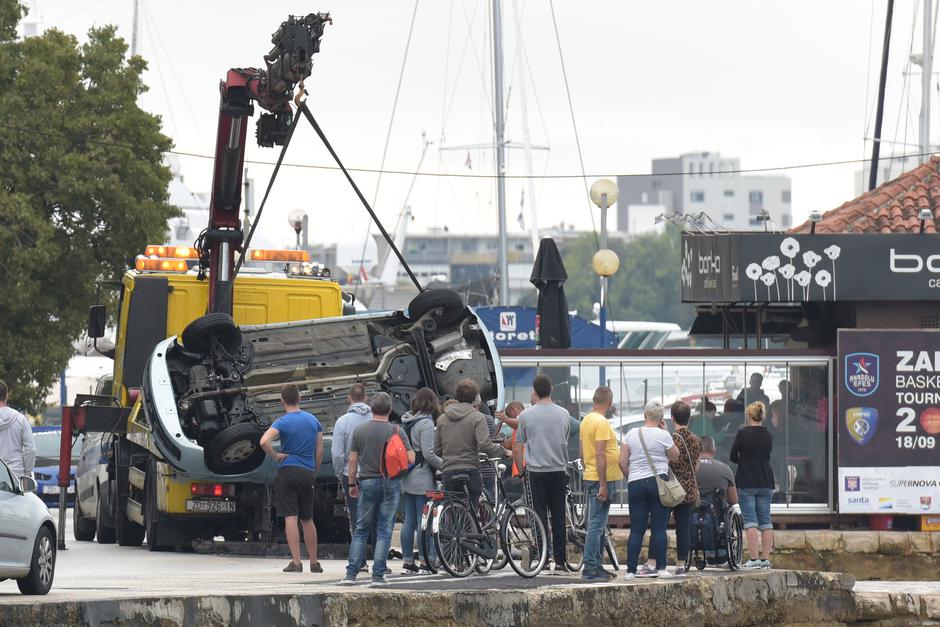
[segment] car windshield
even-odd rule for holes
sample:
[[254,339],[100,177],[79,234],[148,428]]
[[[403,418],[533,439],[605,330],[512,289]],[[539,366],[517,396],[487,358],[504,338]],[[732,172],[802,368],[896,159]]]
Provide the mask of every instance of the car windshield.
[[[59,459],[61,430],[34,432],[34,438],[36,453],[36,466],[43,466],[58,465]],[[83,437],[80,435],[72,448],[72,464],[74,465],[79,460]]]

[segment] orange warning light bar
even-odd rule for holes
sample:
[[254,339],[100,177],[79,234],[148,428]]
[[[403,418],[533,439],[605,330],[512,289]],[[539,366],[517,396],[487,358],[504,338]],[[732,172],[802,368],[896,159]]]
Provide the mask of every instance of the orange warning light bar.
[[137,256],[135,263],[135,269],[141,271],[188,272],[188,262],[184,259],[177,259],[173,258],[163,259],[148,258],[143,256]]
[[285,250],[263,249],[250,249],[248,259],[252,261],[266,262],[274,261],[281,262],[309,262],[310,257],[308,251],[298,250]]
[[156,245],[147,245],[145,255],[149,257],[185,259],[198,259],[198,252],[195,248],[182,246]]

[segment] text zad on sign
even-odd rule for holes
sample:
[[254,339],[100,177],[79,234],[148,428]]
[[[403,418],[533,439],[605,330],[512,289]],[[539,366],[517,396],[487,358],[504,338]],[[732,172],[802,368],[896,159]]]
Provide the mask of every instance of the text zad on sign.
[[842,368],[838,398],[840,434],[838,455],[839,467],[839,510],[845,513],[871,513],[924,514],[940,512],[940,355],[940,330],[870,330],[839,330],[839,362]]

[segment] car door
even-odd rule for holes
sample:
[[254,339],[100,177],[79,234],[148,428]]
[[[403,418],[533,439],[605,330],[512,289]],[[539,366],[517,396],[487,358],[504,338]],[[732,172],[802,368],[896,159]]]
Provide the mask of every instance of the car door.
[[18,480],[4,463],[0,463],[0,576],[21,576],[24,568],[28,571],[32,551],[33,537],[33,526],[30,516],[30,509],[25,494],[19,490]]

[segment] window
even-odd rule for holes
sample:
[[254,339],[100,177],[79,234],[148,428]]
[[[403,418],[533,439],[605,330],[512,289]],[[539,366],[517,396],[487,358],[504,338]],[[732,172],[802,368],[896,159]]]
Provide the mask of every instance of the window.
[[749,191],[749,203],[763,203],[763,195],[762,191]]
[[749,221],[749,225],[753,227],[761,226],[762,222],[762,221],[756,218],[752,217]]
[[791,225],[791,216],[788,212],[781,215],[781,226],[784,228],[789,228]]
[[5,464],[0,463],[0,492],[17,493],[15,486],[14,478],[12,474]]
[[735,195],[734,190],[732,189],[728,189],[724,190],[723,195],[725,197],[734,197]]
[[723,220],[726,222],[733,222],[736,216],[732,213],[724,213],[723,216]]
[[704,202],[705,198],[705,194],[704,191],[691,191],[690,196],[690,200],[693,202]]
[[783,190],[782,193],[782,202],[786,203],[790,203],[791,201],[791,191],[789,190]]

